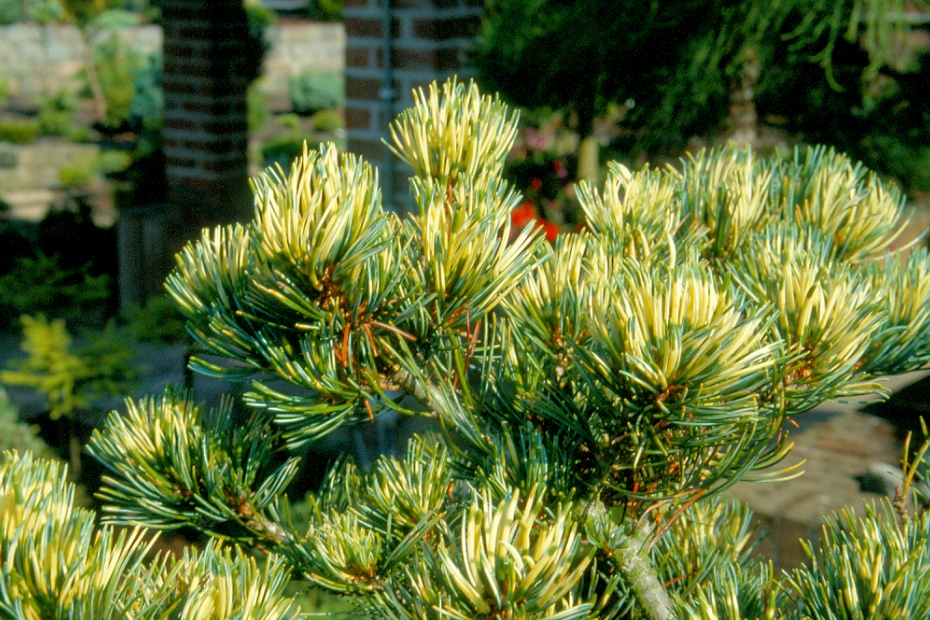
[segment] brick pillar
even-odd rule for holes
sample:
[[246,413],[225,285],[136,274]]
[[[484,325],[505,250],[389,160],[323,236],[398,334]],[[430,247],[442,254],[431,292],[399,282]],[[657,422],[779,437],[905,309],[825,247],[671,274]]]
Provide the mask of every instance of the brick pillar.
[[[387,126],[398,112],[412,105],[411,89],[456,75],[465,80],[472,75],[466,64],[465,52],[477,32],[483,12],[484,0],[344,0],[344,20],[346,31],[346,119],[349,151],[360,155],[380,168],[382,183],[386,184],[390,175],[394,177],[394,205],[406,204],[407,171],[398,165],[394,175],[387,164],[389,155],[381,141]],[[390,1],[392,41],[388,44],[384,39],[385,6]],[[391,84],[385,89],[386,66],[384,61],[386,44],[391,48],[390,61]],[[391,105],[392,111],[388,119],[385,96],[396,95]],[[385,201],[390,201],[391,191],[385,186]]]
[[148,297],[163,292],[162,282],[174,265],[173,255],[189,240],[198,236],[202,228],[247,218],[251,213],[251,198],[248,186],[246,88],[256,76],[260,65],[260,52],[249,37],[247,19],[241,0],[162,0],[162,21],[164,36],[164,144],[169,203],[132,207],[121,215],[120,246],[120,284],[123,307],[144,303]]

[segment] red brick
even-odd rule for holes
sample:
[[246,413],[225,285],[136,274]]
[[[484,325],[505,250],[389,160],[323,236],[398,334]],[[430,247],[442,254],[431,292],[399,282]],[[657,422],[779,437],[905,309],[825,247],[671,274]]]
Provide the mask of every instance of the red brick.
[[234,160],[212,160],[204,161],[200,167],[202,169],[213,172],[231,172],[243,169],[246,158],[242,157]]
[[344,113],[345,122],[348,129],[368,129],[372,128],[372,115],[369,109],[365,108],[346,107]]
[[382,86],[382,81],[373,79],[359,78],[350,76],[346,76],[345,93],[346,99],[352,99],[375,100],[379,99],[379,92]]
[[347,67],[371,67],[371,49],[367,47],[355,47],[347,46],[345,52],[345,63]]
[[377,140],[351,138],[351,135],[348,140],[348,151],[362,157],[369,162],[378,162],[385,161],[389,155],[383,143]]
[[346,17],[344,20],[345,31],[347,36],[378,38],[382,37],[382,21],[375,19],[367,19]]
[[468,17],[458,17],[442,19],[416,19],[412,21],[412,33],[415,38],[443,41],[452,39],[473,37],[477,32],[480,26],[480,16],[470,16]]
[[394,48],[392,56],[393,66],[399,69],[420,70],[433,70],[442,71],[456,68],[460,66],[459,52],[457,48],[422,49]]
[[[248,134],[247,125],[243,114],[241,121],[224,121],[206,120],[203,124],[204,131],[218,137],[222,136],[227,140],[234,140],[238,142],[246,143]],[[235,146],[230,147],[235,149]]]
[[169,41],[165,42],[163,50],[166,62],[172,58],[189,58],[200,52],[199,47],[177,40]]

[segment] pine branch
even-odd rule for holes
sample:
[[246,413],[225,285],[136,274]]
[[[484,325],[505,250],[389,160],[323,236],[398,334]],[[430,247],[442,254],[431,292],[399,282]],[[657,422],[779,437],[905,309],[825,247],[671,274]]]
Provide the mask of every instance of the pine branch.
[[271,558],[262,572],[252,559],[212,543],[199,553],[186,552],[179,562],[164,555],[146,559],[157,539],[145,536],[141,529],[117,533],[108,525],[95,532],[93,512],[73,507],[74,485],[66,482],[65,471],[53,462],[32,459],[30,454],[5,453],[0,458],[0,543],[0,612],[12,618],[107,618],[128,617],[149,620],[169,617],[181,609],[185,617],[277,620],[292,617],[292,599],[284,594],[289,574],[280,558]]
[[627,541],[615,551],[620,555],[618,567],[634,595],[641,609],[650,620],[669,620],[672,616],[672,603],[648,554],[648,545],[653,533],[651,528],[644,522],[633,529]]

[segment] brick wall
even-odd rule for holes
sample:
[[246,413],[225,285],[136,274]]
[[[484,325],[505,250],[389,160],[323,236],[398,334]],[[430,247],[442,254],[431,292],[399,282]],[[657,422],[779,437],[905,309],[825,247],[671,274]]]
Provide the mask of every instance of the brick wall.
[[[397,173],[392,175],[387,152],[381,141],[387,125],[397,113],[412,104],[411,89],[456,75],[463,79],[471,75],[467,68],[466,50],[479,26],[484,0],[344,0],[346,38],[346,119],[349,151],[360,155],[380,167],[383,184],[393,175],[395,200],[391,200],[391,191],[385,188],[386,202],[402,202],[406,191],[406,172],[398,168]],[[392,88],[396,96],[389,119],[383,95],[385,68],[384,14],[386,2],[391,2],[391,59]]]
[[174,265],[173,255],[189,240],[199,236],[201,228],[248,218],[251,213],[251,195],[248,187],[246,89],[259,70],[258,59],[249,39],[246,16],[241,0],[164,0],[161,5],[164,36],[164,91],[165,95],[164,140],[168,194],[168,204],[142,205],[121,212],[119,236],[121,300],[124,306],[143,303],[150,295],[161,293],[163,281]]
[[245,92],[248,85],[255,76],[241,50],[244,41],[248,39],[247,23],[241,0],[170,0],[163,3],[165,112],[164,119],[164,145],[169,186],[169,202],[181,205],[187,210],[200,211],[226,210],[245,185],[247,176],[247,145],[248,137]]

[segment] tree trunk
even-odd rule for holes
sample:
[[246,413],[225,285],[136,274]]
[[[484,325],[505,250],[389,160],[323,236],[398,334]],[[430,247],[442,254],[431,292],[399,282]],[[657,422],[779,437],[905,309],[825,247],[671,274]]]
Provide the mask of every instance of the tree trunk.
[[581,139],[579,144],[578,151],[577,180],[588,180],[592,182],[597,182],[599,167],[599,144],[594,132],[594,119],[595,115],[593,110],[579,111],[578,130]]
[[754,48],[748,47],[743,52],[743,60],[738,80],[732,87],[730,95],[730,120],[731,140],[740,147],[753,146],[756,142],[758,137],[757,126],[757,115],[754,102],[755,86],[760,76],[761,66],[758,53]]

